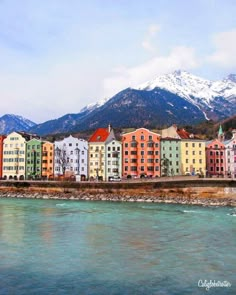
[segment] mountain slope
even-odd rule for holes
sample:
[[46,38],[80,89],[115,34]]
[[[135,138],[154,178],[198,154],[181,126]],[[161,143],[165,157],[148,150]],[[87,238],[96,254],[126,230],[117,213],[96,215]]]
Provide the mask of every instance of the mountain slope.
[[80,113],[76,114],[68,114],[58,119],[49,121],[32,128],[31,131],[42,135],[69,132],[73,132],[107,126],[110,122],[113,126],[120,127],[138,127],[142,126],[151,127],[156,127],[167,126],[174,123],[183,125],[188,124],[195,124],[206,119],[211,119],[215,121],[221,120],[236,114],[236,75],[232,74],[222,81],[210,81],[190,74],[186,72],[176,71],[174,73],[160,76],[133,89],[126,89],[117,94],[113,97],[88,106],[82,109]]
[[31,128],[37,124],[21,116],[19,116],[11,114],[7,114],[1,117],[0,118],[0,134],[8,134],[12,132],[13,131],[27,131]]
[[176,71],[173,73],[159,76],[155,79],[142,84],[136,87],[137,89],[142,90],[150,91],[157,87],[164,89],[173,93],[185,99],[200,108],[205,114],[206,118],[213,119],[222,119],[230,115],[234,115],[236,112],[236,75],[232,74],[226,78],[221,81],[212,81],[201,78],[191,74],[185,71]]
[[113,126],[120,127],[138,127],[142,126],[147,127],[153,127],[167,125],[176,123],[178,124],[183,123],[187,124],[189,122],[195,124],[205,119],[204,114],[199,109],[199,108],[191,104],[182,98],[167,91],[162,89],[156,88],[151,91],[146,91],[131,89],[129,88],[122,91],[109,100],[109,101],[99,108],[90,113],[86,116],[75,126],[74,131],[88,129],[92,129],[107,126],[110,122]]

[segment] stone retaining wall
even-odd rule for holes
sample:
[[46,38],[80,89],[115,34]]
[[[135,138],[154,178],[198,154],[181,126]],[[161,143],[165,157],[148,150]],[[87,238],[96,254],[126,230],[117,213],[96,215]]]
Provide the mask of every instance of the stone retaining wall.
[[190,204],[224,206],[236,206],[236,181],[212,181],[192,180],[188,182],[186,181],[151,182],[123,183],[93,183],[83,182],[85,183],[51,182],[0,182],[0,197],[10,198],[14,197],[19,198],[50,199],[76,200],[109,201],[142,202],[156,202]]

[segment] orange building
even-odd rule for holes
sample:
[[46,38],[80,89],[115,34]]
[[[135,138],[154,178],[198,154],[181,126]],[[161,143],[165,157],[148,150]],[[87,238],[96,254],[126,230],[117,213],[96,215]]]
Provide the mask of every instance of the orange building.
[[144,128],[140,128],[132,132],[126,133],[122,135],[123,159],[123,173],[122,173],[124,177],[159,177],[160,175],[160,156],[160,135],[156,133]]
[[3,142],[6,137],[5,135],[0,135],[0,178],[2,178],[3,162]]
[[47,179],[55,177],[54,176],[54,144],[50,142],[43,142],[42,153],[42,177]]

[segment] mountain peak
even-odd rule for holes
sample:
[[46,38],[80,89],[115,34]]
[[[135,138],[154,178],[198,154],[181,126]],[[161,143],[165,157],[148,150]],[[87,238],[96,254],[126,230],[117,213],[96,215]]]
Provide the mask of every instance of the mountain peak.
[[229,74],[225,80],[228,80],[232,82],[236,83],[236,74]]
[[35,123],[21,116],[12,114],[4,114],[0,119],[0,134],[8,134],[13,131],[26,131],[30,128],[36,125]]

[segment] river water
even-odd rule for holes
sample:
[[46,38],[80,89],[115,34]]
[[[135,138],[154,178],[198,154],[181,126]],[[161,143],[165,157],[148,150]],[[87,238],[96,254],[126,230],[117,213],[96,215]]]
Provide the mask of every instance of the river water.
[[167,204],[69,201],[14,199],[0,199],[0,294],[102,294],[159,294],[163,295],[172,294],[207,294],[204,282],[212,281],[229,282],[228,287],[211,287],[208,294],[236,294],[236,222],[235,209],[228,207],[220,208]]

